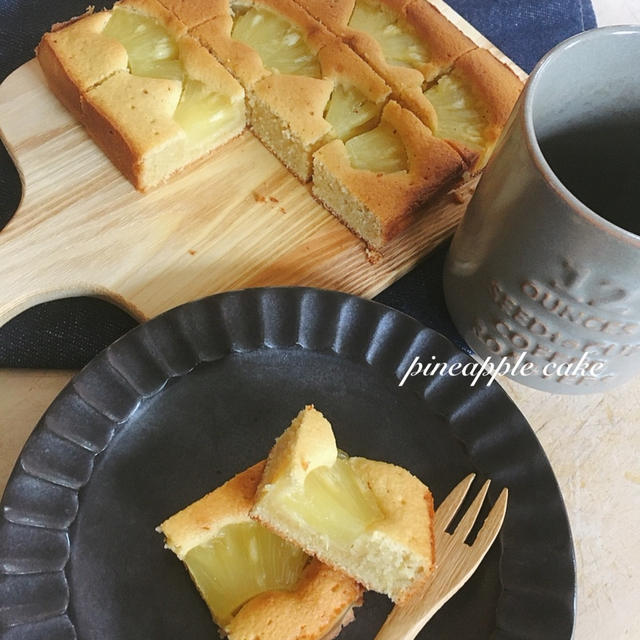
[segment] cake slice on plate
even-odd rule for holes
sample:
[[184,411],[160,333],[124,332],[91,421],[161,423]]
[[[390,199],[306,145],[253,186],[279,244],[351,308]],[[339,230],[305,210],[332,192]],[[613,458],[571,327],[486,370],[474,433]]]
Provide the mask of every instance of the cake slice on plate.
[[364,240],[371,249],[380,250],[394,237],[409,225],[422,207],[432,196],[459,181],[467,167],[461,156],[448,144],[431,134],[430,130],[412,113],[392,101],[385,106],[379,125],[375,128],[352,138],[345,143],[335,139],[314,154],[312,191],[315,197],[348,227]]
[[308,556],[298,547],[276,535],[249,517],[249,511],[253,505],[255,492],[263,472],[264,461],[239,474],[217,489],[168,519],[157,528],[165,537],[167,546],[183,561],[217,624],[231,640],[329,640],[337,635],[342,627],[353,619],[353,607],[361,605],[362,589],[354,580]]
[[387,594],[396,602],[401,602],[427,579],[432,569],[434,560],[433,517],[432,497],[427,487],[407,471],[395,465],[355,457],[350,458],[338,451],[331,426],[320,412],[309,406],[298,414],[288,429],[279,437],[270,453],[257,493],[251,516],[284,538],[291,541],[327,564],[351,576],[366,587]]
[[66,24],[54,26],[51,33],[45,34],[36,52],[46,78],[53,91],[84,125],[89,133],[118,168],[138,189],[145,190],[162,182],[176,172],[206,155],[243,131],[245,124],[244,90],[207,50],[186,34],[186,27],[156,0],[122,0],[112,10],[83,16]]

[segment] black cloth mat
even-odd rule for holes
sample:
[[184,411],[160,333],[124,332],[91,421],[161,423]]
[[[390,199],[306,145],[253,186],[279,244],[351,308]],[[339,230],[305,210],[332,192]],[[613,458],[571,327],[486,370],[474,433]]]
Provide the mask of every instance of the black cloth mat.
[[[136,324],[126,313],[103,301],[90,298],[73,298],[44,303],[27,310],[0,328],[0,367],[49,368],[80,368],[99,351]],[[526,71],[530,71],[540,57],[557,43],[576,33],[596,26],[591,0],[449,0],[449,4]],[[54,23],[84,12],[88,0],[61,0],[54,2],[39,0],[0,0],[0,81],[33,56],[33,50],[41,35]],[[446,246],[442,246],[425,259],[414,269],[378,296],[378,300],[405,312],[464,346],[451,322],[445,307],[441,282]],[[21,189],[18,175],[5,149],[0,146],[0,229],[5,226],[20,202]]]

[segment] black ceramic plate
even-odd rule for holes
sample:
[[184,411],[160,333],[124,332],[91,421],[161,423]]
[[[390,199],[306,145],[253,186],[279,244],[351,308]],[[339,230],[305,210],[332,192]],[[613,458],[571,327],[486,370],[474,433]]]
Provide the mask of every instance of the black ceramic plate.
[[[491,500],[503,485],[511,490],[507,515],[500,537],[473,578],[434,618],[419,638],[467,640],[504,639],[568,640],[573,626],[575,581],[571,536],[561,495],[545,455],[526,421],[499,386],[470,388],[469,379],[458,377],[415,377],[401,389],[397,382],[415,356],[447,362],[469,359],[444,338],[402,314],[378,304],[337,293],[305,289],[259,289],[218,295],[179,307],[133,330],[92,361],[55,400],[26,444],[7,487],[0,524],[0,637],[4,640],[142,640],[210,640],[217,635],[206,608],[181,565],[153,529],[162,520],[265,456],[274,440],[303,405],[313,402],[333,423],[340,447],[356,455],[402,464],[431,486],[436,504],[470,471],[493,480]],[[341,640],[372,640],[391,606],[386,598],[369,593],[354,622],[341,634]]]

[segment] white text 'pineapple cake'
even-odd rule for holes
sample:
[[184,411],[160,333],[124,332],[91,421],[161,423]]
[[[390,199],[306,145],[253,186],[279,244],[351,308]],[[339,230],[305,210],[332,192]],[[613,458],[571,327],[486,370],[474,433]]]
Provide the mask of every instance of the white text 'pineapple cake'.
[[89,133],[120,171],[140,190],[151,188],[241,133],[245,125],[244,93],[242,88],[209,52],[186,33],[184,25],[155,0],[126,0],[116,4],[113,10],[87,15],[55,27],[43,37],[37,49],[38,59],[51,88],[61,101],[84,125]]
[[217,624],[230,640],[332,640],[353,618],[353,607],[361,604],[362,588],[351,578],[306,555],[299,547],[276,535],[248,516],[265,465],[261,462],[239,474],[217,489],[163,522],[158,529],[165,536],[166,544],[184,563]]
[[277,440],[270,454],[259,486],[251,516],[287,540],[294,543],[327,564],[351,576],[366,587],[388,595],[396,602],[403,601],[428,578],[434,564],[433,503],[429,489],[408,471],[392,464],[347,456],[338,451],[331,426],[320,412],[309,406],[299,413],[290,426]]

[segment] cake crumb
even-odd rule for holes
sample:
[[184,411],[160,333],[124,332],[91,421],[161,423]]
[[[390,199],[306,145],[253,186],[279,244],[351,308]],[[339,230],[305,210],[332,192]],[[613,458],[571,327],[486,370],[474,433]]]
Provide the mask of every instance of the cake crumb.
[[465,201],[465,195],[459,190],[455,190],[451,192],[451,193],[453,201],[458,204],[463,204]]
[[287,213],[284,207],[280,206],[282,207],[279,207],[279,211],[284,214],[286,214]]
[[191,249],[187,251],[189,252],[188,253],[193,256],[194,255],[196,255],[196,250]]
[[381,260],[383,256],[381,252],[377,250],[373,249],[369,247],[365,247],[365,251],[368,262],[373,265],[377,264]]
[[266,202],[266,197],[256,192],[253,192],[253,196],[256,202]]
[[475,187],[475,182],[469,180],[465,182],[460,186],[454,189],[450,192],[452,198],[455,203],[459,204],[463,204],[469,200],[473,194]]
[[275,196],[270,196],[269,199],[272,202],[277,203],[279,202],[278,198],[274,197]]

